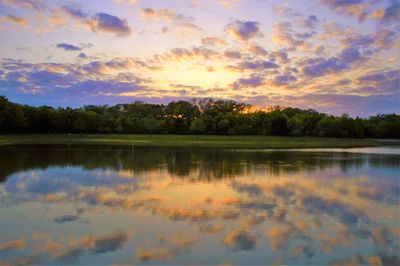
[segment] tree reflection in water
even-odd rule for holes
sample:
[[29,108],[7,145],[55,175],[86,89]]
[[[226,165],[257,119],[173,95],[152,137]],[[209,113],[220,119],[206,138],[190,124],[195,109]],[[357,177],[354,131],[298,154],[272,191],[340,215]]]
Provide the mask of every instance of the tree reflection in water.
[[1,169],[0,202],[0,264],[109,264],[114,263],[167,264],[218,264],[222,263],[241,264],[378,264],[399,265],[399,182],[400,155],[392,155],[316,152],[264,151],[249,151],[210,149],[160,148],[137,148],[93,146],[9,146],[0,148]]

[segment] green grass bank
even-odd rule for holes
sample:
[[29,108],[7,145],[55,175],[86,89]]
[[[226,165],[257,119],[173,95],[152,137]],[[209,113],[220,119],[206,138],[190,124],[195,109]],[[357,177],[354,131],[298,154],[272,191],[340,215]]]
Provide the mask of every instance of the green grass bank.
[[[216,136],[202,135],[198,137],[193,135],[153,135],[152,137],[148,135],[124,134],[107,135],[85,134],[74,134],[70,135],[62,134],[56,134],[52,135],[0,135],[0,146],[7,145],[39,144],[43,145],[60,144],[77,144],[81,145],[86,144],[91,145],[124,145],[147,146],[170,147],[199,147],[222,148],[270,149],[318,148],[340,148],[363,147],[379,146],[393,144],[393,142],[375,140],[373,139],[355,139],[333,138],[301,137],[260,136]],[[400,141],[393,141],[399,145]]]

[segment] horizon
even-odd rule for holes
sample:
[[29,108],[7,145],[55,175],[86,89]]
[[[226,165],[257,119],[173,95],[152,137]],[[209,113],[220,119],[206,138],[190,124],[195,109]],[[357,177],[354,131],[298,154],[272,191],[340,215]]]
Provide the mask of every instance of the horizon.
[[[26,104],[14,102],[11,101],[6,97],[7,100],[13,104],[24,105],[37,108],[40,107],[50,107],[56,109],[64,109],[71,108],[75,110],[79,109],[83,109],[89,106],[100,106],[112,107],[116,105],[126,105],[138,103],[154,105],[161,105],[168,106],[170,103],[182,101],[187,102],[195,106],[199,106],[198,101],[201,100],[226,101],[234,101],[234,100],[225,99],[207,98],[199,98],[183,99],[173,100],[168,102],[164,102],[154,103],[138,100],[132,102],[109,104],[95,104],[79,105],[75,106],[71,105],[60,106],[44,105]],[[333,114],[324,112],[311,108],[303,108],[288,106],[273,105],[265,107],[258,107],[253,105],[235,101],[237,103],[249,105],[242,111],[245,113],[267,112],[272,112],[278,110],[283,110],[289,108],[297,108],[303,110],[312,110],[316,111],[321,114],[331,115],[337,117],[345,115],[354,118],[359,118],[366,119],[380,115],[393,115],[391,114],[399,115],[396,113],[378,113],[373,115],[365,116],[355,116],[347,113],[337,114]],[[5,96],[0,95],[1,98]]]
[[261,109],[276,105],[304,109],[314,109],[320,112],[335,115],[346,113],[353,117],[368,117],[380,114],[400,114],[400,27],[399,2],[395,0],[344,1],[332,0],[299,1],[227,0],[205,0],[150,1],[136,0],[76,1],[0,0],[0,34],[4,40],[0,54],[0,95],[4,95],[12,102],[34,106],[70,107],[77,108],[87,105],[113,105],[141,101],[153,104],[166,104],[173,101],[207,98],[230,100],[248,104]]

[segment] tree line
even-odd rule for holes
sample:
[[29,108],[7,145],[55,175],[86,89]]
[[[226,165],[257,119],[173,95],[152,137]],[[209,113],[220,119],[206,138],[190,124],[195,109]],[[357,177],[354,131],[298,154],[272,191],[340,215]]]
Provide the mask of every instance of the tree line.
[[56,108],[49,106],[41,106],[37,107],[10,102],[6,97],[0,95],[0,134],[29,133],[118,133],[141,134],[179,134],[254,135],[307,136],[355,138],[400,138],[400,115],[394,114],[380,114],[366,118],[353,118],[344,113],[341,117],[318,112],[313,109],[303,109],[288,107],[284,108],[277,106],[267,111],[260,110],[252,111],[251,106],[246,104],[228,100],[205,99],[189,101],[175,101],[168,104],[151,104],[138,101],[129,104],[105,105],[87,105],[80,108]]

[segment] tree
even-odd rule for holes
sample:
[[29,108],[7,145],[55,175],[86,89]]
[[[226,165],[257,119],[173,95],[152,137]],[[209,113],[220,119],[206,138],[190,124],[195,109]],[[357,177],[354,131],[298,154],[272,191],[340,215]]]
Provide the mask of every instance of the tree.
[[205,99],[191,102],[183,101],[172,102],[167,105],[136,102],[129,104],[118,104],[113,106],[99,105],[90,105],[79,108],[54,108],[50,106],[42,106],[36,107],[18,104],[11,102],[5,96],[0,96],[0,134],[25,133],[68,133],[72,132],[85,133],[149,133],[151,137],[154,132],[176,134],[217,134],[224,135],[228,134],[245,135],[255,134],[262,135],[280,135],[365,138],[400,138],[400,114],[380,114],[367,118],[353,118],[346,114],[339,116],[335,116],[319,113],[312,109],[286,108],[277,106],[264,111],[250,112],[246,109],[248,105],[232,101]]
[[287,119],[285,115],[282,112],[278,111],[273,111],[275,112],[271,112],[271,134],[276,135],[287,135],[288,133],[288,128]]
[[190,126],[190,131],[194,133],[199,137],[199,133],[200,134],[204,133],[206,126],[205,128],[205,124],[202,118],[198,118],[194,120],[193,120]]
[[84,131],[86,128],[86,120],[82,117],[78,117],[75,121],[73,125],[74,130],[80,133],[84,132]]
[[152,116],[151,115],[142,119],[143,124],[145,128],[149,133],[150,131],[150,137],[152,137],[153,133],[157,128],[158,130],[159,125],[159,121]]

